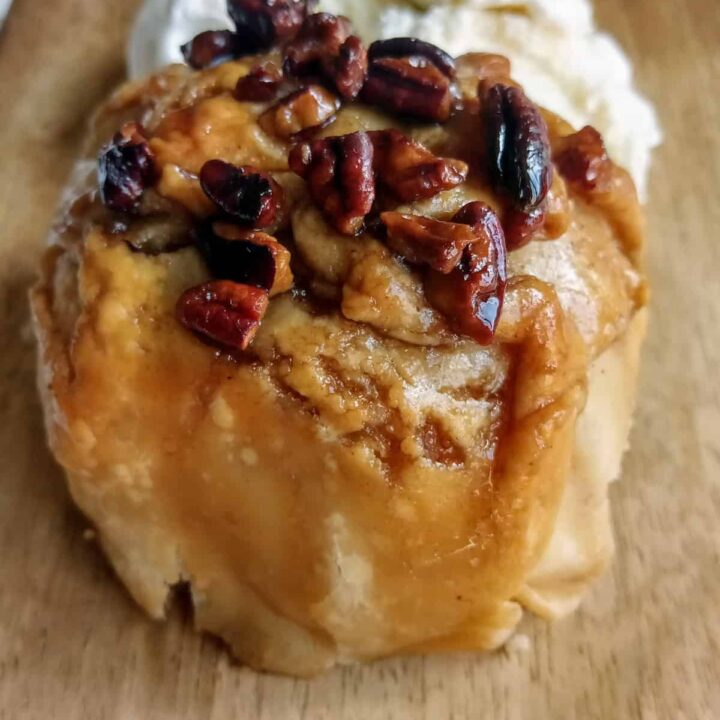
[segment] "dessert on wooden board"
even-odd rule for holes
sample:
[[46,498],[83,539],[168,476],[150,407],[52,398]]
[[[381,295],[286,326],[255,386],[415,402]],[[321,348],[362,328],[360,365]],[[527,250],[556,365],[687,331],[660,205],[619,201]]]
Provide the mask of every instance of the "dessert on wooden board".
[[571,610],[612,553],[606,485],[617,474],[629,427],[647,294],[642,266],[643,220],[633,182],[609,157],[596,129],[576,129],[533,103],[531,90],[515,83],[506,58],[479,52],[454,58],[433,44],[406,36],[364,44],[347,18],[318,12],[301,0],[229,0],[234,30],[205,31],[183,47],[187,66],[174,66],[120,88],[94,117],[86,151],[66,195],[32,300],[40,351],[40,384],[51,447],[66,471],[72,496],[94,524],[110,560],[137,601],[154,617],[162,617],[175,585],[189,584],[198,626],[224,637],[238,659],[260,669],[308,676],[340,663],[407,653],[495,648],[510,636],[525,608],[553,618]]

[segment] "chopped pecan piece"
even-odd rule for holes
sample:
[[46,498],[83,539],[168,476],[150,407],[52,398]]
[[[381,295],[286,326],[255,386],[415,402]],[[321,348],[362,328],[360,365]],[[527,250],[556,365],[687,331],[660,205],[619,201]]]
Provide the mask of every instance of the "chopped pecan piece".
[[179,299],[176,308],[177,318],[186,328],[207,339],[226,348],[236,350],[245,350],[253,340],[268,306],[268,293],[263,289],[226,280],[218,280],[205,283],[190,289],[183,293]]
[[257,228],[269,227],[275,223],[280,213],[282,204],[282,189],[268,174],[250,166],[238,167],[220,160],[210,160],[203,165],[199,176],[201,185],[205,193],[225,215],[246,226]]
[[459,332],[471,337],[481,344],[489,344],[493,339],[502,308],[507,277],[505,241],[502,228],[493,210],[482,202],[473,202],[462,208],[455,216],[452,221],[469,224],[473,228],[474,242],[466,247],[463,258],[459,266],[448,275],[430,270],[425,279],[426,293],[431,304],[445,315]]
[[285,41],[296,34],[306,17],[308,12],[315,4],[314,0],[228,0],[228,11],[239,32],[244,32],[255,38],[260,47],[265,48],[269,47],[277,42]]
[[324,62],[325,73],[333,82],[338,93],[345,99],[353,99],[358,96],[366,80],[368,66],[367,53],[366,49],[359,37],[355,35],[351,35],[342,43],[336,56],[328,59]]
[[311,85],[294,92],[281,100],[261,117],[260,122],[261,126],[269,133],[284,139],[290,139],[303,131],[320,128],[332,121],[341,104],[339,98],[321,86],[317,85]]
[[613,164],[607,153],[602,136],[593,126],[586,126],[578,132],[571,135],[559,138],[555,142],[554,159],[559,171],[571,185],[584,192],[590,192],[608,185],[613,172]]
[[359,93],[364,83],[367,71],[367,52],[359,37],[352,34],[352,26],[347,18],[326,13],[318,13],[307,17],[295,39],[287,45],[284,51],[285,56],[284,67],[286,73],[291,76],[319,76],[332,83],[339,95],[345,99],[354,99]]
[[98,177],[101,201],[109,208],[123,212],[132,212],[137,211],[145,190],[155,182],[157,175],[153,157],[142,128],[138,123],[130,122],[125,124],[109,143],[102,148],[98,161]]
[[516,250],[529,243],[544,225],[546,218],[546,209],[544,203],[540,206],[527,211],[511,207],[506,210],[503,217],[503,225],[508,251]]
[[552,169],[547,127],[537,107],[528,99],[520,88],[498,83],[489,88],[482,99],[486,128],[492,179],[497,191],[506,193],[518,209],[528,211],[537,208],[545,198],[552,181]]
[[450,189],[460,184],[466,179],[468,172],[468,165],[460,160],[437,157],[420,143],[409,138],[399,131],[394,129],[369,132],[375,151],[375,167],[379,180],[403,202],[411,202],[432,197],[442,191]]
[[240,57],[258,52],[263,47],[254,36],[243,33],[237,33],[227,30],[201,32],[190,41],[181,47],[182,54],[188,65],[194,69],[202,69],[211,67]]
[[385,57],[404,58],[413,56],[422,57],[431,62],[439,70],[449,78],[455,77],[455,61],[449,54],[434,44],[411,37],[397,37],[373,42],[368,49],[368,57],[370,61]]
[[293,41],[284,48],[284,70],[288,75],[299,76],[321,74],[323,70],[323,56],[337,56],[341,46],[352,33],[352,26],[348,18],[327,13],[316,13],[308,17],[303,24],[300,31]]
[[365,218],[371,210],[375,199],[375,180],[373,168],[374,149],[368,134],[363,131],[346,135],[319,139],[311,143],[304,143],[294,146],[289,157],[290,168],[307,181],[310,195],[333,227],[343,234],[355,235],[363,229]]
[[241,101],[256,102],[265,102],[273,100],[277,95],[284,78],[282,69],[274,63],[268,61],[251,69],[247,75],[239,79],[235,89],[235,98]]
[[387,245],[395,252],[414,264],[425,264],[438,272],[447,274],[460,264],[465,249],[475,241],[475,234],[472,228],[467,225],[456,222],[447,222],[428,217],[404,214],[397,212],[385,212],[381,214],[381,219],[387,230]]
[[460,223],[470,226],[474,232],[475,242],[466,249],[460,268],[464,274],[480,273],[485,271],[486,267],[496,269],[502,282],[506,281],[506,244],[504,230],[496,213],[489,205],[480,201],[473,201],[462,207],[452,218],[452,223]]
[[294,280],[290,266],[291,255],[288,249],[273,237],[265,233],[246,229],[227,223],[214,223],[201,231],[198,245],[212,274],[219,279],[225,279],[262,288],[272,296],[291,290]]
[[460,271],[456,270],[447,275],[430,272],[425,279],[425,290],[430,304],[445,315],[457,332],[467,336],[484,345],[492,342],[500,317],[504,296],[504,286],[493,288],[486,285],[480,274],[464,276]]
[[432,62],[421,55],[401,58],[382,57],[370,62],[367,79],[361,95],[366,102],[397,113],[437,122],[445,122],[450,118],[452,100],[450,79]]

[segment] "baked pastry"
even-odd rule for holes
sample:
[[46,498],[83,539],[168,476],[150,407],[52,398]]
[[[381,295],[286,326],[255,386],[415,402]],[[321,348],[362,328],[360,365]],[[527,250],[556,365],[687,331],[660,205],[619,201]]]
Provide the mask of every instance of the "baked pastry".
[[32,303],[39,346],[39,382],[51,447],[67,473],[71,495],[92,522],[112,564],[137,601],[155,618],[163,618],[173,587],[189,583],[198,627],[223,636],[239,659],[257,668],[308,676],[335,664],[396,654],[497,647],[511,635],[524,606],[551,618],[571,610],[612,553],[606,487],[617,474],[629,427],[647,294],[642,268],[643,220],[631,179],[607,157],[600,135],[589,127],[578,132],[535,106],[511,79],[508,60],[483,53],[452,59],[436,46],[403,37],[364,47],[345,18],[310,13],[303,2],[269,3],[235,0],[229,4],[238,30],[204,33],[184,48],[188,62],[119,89],[93,119],[90,141],[63,203]]

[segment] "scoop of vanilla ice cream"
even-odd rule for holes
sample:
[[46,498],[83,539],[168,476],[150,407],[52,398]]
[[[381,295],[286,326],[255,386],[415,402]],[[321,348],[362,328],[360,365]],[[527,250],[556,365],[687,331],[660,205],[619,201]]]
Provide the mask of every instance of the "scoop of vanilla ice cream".
[[[596,30],[590,0],[531,0],[519,3],[511,0],[485,0],[390,2],[386,0],[321,0],[320,9],[350,17],[360,35],[368,41],[383,37],[414,36],[435,43],[454,55],[475,51],[496,52],[510,57],[513,65],[513,75],[535,101],[562,116],[577,128],[589,123],[603,133],[610,155],[633,174],[641,196],[645,198],[652,151],[661,141],[661,133],[653,106],[634,88],[630,61],[613,38]],[[202,30],[231,27],[226,8],[226,0],[147,0],[137,19],[130,41],[128,55],[129,72],[132,77],[142,76],[168,63],[181,61],[179,47]]]

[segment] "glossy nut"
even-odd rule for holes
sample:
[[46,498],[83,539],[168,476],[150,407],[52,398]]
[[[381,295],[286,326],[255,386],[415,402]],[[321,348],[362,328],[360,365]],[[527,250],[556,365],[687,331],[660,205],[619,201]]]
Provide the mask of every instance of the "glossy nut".
[[367,72],[367,52],[360,38],[352,34],[352,26],[347,18],[326,13],[319,13],[309,16],[303,24],[296,38],[284,48],[284,69],[287,75],[298,77],[317,76],[332,84],[337,93],[344,99],[354,99],[362,89]]
[[375,151],[375,168],[380,182],[404,203],[432,197],[441,192],[452,188],[460,184],[466,179],[469,169],[466,163],[459,160],[437,157],[420,143],[409,138],[396,129],[369,132]]
[[321,209],[327,221],[342,234],[357,235],[364,227],[365,219],[372,209],[375,198],[375,177],[373,167],[374,149],[368,134],[362,131],[347,135],[326,138],[294,146],[289,157],[290,169],[306,180],[311,197]]
[[225,280],[219,280],[206,283],[190,289],[183,293],[176,304],[176,316],[183,326],[202,337],[227,349],[244,351],[251,343],[259,329],[261,320],[268,308],[268,292],[259,288]]
[[491,177],[496,190],[508,197],[518,210],[529,211],[538,207],[544,199],[552,182],[552,169],[547,127],[537,107],[528,99],[520,88],[498,83],[489,88],[481,99],[486,130]]
[[239,79],[233,96],[240,101],[253,102],[267,102],[275,99],[282,84],[284,77],[281,68],[271,62],[266,62],[251,69],[247,75]]
[[381,219],[387,231],[387,243],[390,248],[409,262],[415,264],[424,264],[441,273],[448,273],[458,266],[465,250],[476,238],[472,228],[467,225],[455,222],[447,222],[428,217],[404,214],[397,212],[385,212],[381,214]]
[[420,55],[406,58],[379,58],[370,63],[367,80],[362,92],[362,98],[369,103],[395,113],[436,122],[446,122],[450,117],[452,100],[449,78],[430,61]]
[[155,182],[157,176],[153,154],[148,146],[142,127],[137,123],[131,122],[125,124],[109,143],[102,148],[98,160],[98,178],[101,201],[108,207],[119,212],[133,212],[138,209],[145,190]]
[[293,287],[294,279],[290,265],[291,259],[291,252],[272,236],[262,232],[249,230],[227,223],[216,222],[202,233],[199,246],[213,275],[217,278],[230,280],[259,287],[268,291],[271,297],[288,291]]
[[504,233],[495,213],[487,204],[477,201],[465,205],[453,218],[453,222],[467,224],[473,229],[474,241],[465,248],[463,258],[457,268],[447,275],[430,270],[425,277],[425,289],[429,302],[438,310],[444,313],[454,328],[460,333],[466,335],[484,345],[492,342],[501,315],[507,278],[507,265]]
[[280,213],[282,204],[282,189],[268,174],[250,166],[244,167],[235,166],[220,160],[210,160],[203,165],[199,177],[202,189],[224,215],[248,227],[259,228],[269,227],[275,223]]
[[284,41],[295,35],[305,19],[309,10],[316,4],[307,0],[228,0],[227,5],[229,14],[239,32],[244,32],[256,39],[257,43],[264,48],[269,47],[275,43]]
[[430,62],[449,78],[455,77],[455,61],[449,54],[434,44],[411,37],[397,37],[373,42],[368,49],[368,57],[371,62],[380,58],[391,57],[398,58],[415,56],[424,58]]
[[592,126],[586,126],[579,131],[573,134],[556,139],[553,157],[560,173],[571,186],[583,192],[588,193],[607,185],[612,175],[612,169],[613,165],[607,153],[602,135]]
[[302,132],[314,129],[318,129],[331,122],[340,107],[340,101],[338,97],[328,90],[318,85],[310,85],[295,92],[284,98],[262,115],[260,122],[261,126],[267,132],[283,139],[288,140]]

